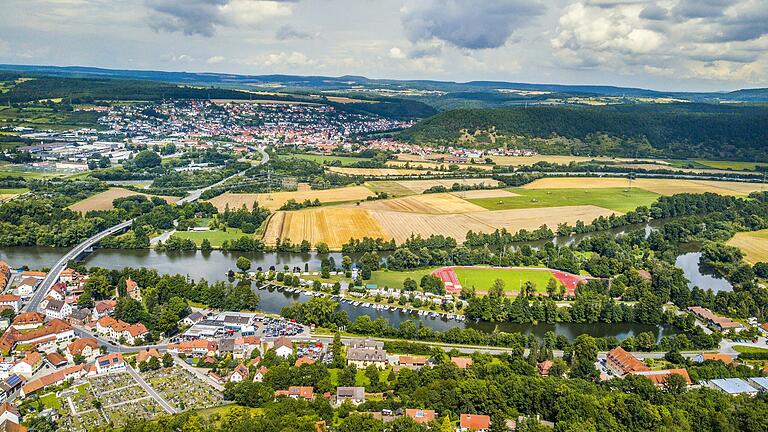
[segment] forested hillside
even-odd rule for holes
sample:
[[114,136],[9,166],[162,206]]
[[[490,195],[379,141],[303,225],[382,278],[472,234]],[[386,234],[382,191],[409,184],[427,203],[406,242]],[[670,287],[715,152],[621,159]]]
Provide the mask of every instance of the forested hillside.
[[[468,145],[483,146],[496,146],[503,144],[533,147],[548,153],[632,156],[687,157],[767,161],[766,146],[768,142],[768,106],[761,105],[745,106],[685,103],[673,104],[622,105],[599,107],[523,107],[492,109],[463,109],[446,112],[424,120],[402,134],[402,138],[418,143],[455,143],[461,136]],[[553,137],[567,138],[556,140],[557,145],[552,145]]]

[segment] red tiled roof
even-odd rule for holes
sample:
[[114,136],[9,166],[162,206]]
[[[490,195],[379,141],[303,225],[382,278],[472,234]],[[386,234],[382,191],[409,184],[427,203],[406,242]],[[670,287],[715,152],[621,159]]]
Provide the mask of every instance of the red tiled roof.
[[72,356],[80,355],[85,347],[89,346],[93,349],[97,349],[99,345],[97,340],[94,338],[81,338],[76,340],[69,344],[67,348]]
[[616,347],[608,352],[606,357],[609,362],[613,364],[622,371],[622,374],[626,374],[630,373],[650,370],[650,368],[631,354],[626,351],[621,347]]
[[434,420],[436,416],[435,415],[435,411],[433,410],[410,409],[406,409],[405,414],[408,417],[412,419],[417,423],[428,423]]
[[460,419],[460,427],[469,429],[470,430],[474,430],[489,429],[490,425],[490,417],[486,415],[468,414],[461,414]]
[[451,357],[451,362],[455,364],[458,368],[462,369],[466,369],[468,366],[472,365],[473,362],[471,358],[463,357]]

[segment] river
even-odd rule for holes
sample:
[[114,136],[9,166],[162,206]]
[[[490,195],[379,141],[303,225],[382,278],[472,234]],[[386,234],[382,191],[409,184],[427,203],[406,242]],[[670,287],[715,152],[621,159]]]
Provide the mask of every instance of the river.
[[[230,253],[215,251],[208,253],[190,252],[159,253],[152,250],[128,250],[98,249],[84,260],[86,265],[114,269],[147,267],[156,269],[160,273],[186,275],[195,280],[203,278],[209,281],[227,280],[227,272],[235,267],[236,257],[245,256],[252,260],[252,269],[274,266],[281,269],[284,265],[304,267],[305,262],[313,269],[319,268],[321,258],[315,253]],[[548,330],[572,339],[584,333],[599,337],[615,337],[621,340],[642,332],[652,332],[657,338],[674,333],[670,329],[633,323],[615,324],[596,323],[590,324],[563,323],[559,324],[496,324],[484,322],[459,322],[451,320],[420,317],[414,314],[392,311],[383,311],[353,306],[342,302],[338,307],[347,313],[352,320],[361,315],[367,315],[374,319],[381,316],[395,326],[405,320],[422,321],[432,329],[444,331],[453,327],[472,328],[486,332],[497,330],[535,335],[541,338]],[[32,247],[0,248],[0,260],[6,261],[13,267],[28,266],[32,268],[50,267],[67,251],[60,248]],[[305,301],[311,297],[305,295],[274,290],[257,290],[261,297],[260,310],[271,313],[279,313],[282,308],[294,301]],[[331,253],[332,257],[340,264],[342,253]]]

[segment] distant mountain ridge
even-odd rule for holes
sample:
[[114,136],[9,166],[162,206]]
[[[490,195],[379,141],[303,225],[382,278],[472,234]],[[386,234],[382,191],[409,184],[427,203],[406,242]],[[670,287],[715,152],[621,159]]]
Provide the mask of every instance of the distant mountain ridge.
[[709,101],[758,102],[768,102],[768,88],[743,89],[727,92],[671,92],[629,87],[593,85],[540,84],[497,81],[473,81],[462,83],[452,81],[373,79],[360,76],[347,75],[338,77],[285,75],[281,74],[251,75],[205,72],[184,72],[116,69],[76,66],[45,66],[0,64],[0,70],[42,74],[69,77],[93,77],[150,80],[194,85],[212,85],[225,87],[254,89],[260,86],[267,88],[278,85],[286,91],[316,90],[321,91],[345,91],[354,88],[401,90],[411,89],[420,91],[459,92],[495,92],[500,89],[590,95],[640,97],[663,97],[676,98],[699,102]]

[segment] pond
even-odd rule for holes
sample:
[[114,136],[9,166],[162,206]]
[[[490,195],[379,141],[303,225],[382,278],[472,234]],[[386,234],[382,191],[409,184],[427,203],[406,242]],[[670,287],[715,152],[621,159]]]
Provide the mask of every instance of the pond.
[[700,264],[701,252],[689,252],[678,256],[675,261],[675,265],[682,270],[688,280],[688,288],[696,286],[704,290],[710,289],[714,292],[725,291],[732,291],[733,287],[731,283],[724,279],[715,277],[701,272]]

